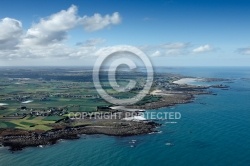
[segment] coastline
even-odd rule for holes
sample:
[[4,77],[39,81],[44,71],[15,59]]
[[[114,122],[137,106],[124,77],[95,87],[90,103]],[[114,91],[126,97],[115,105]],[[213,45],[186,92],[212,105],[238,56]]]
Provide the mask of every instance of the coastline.
[[101,126],[83,125],[74,127],[68,126],[60,126],[60,128],[44,132],[42,131],[29,131],[17,129],[0,129],[0,143],[5,147],[9,147],[9,151],[18,151],[22,150],[27,147],[36,147],[44,145],[52,145],[57,143],[61,139],[70,140],[79,139],[81,134],[86,134],[90,135],[97,134],[102,134],[112,136],[119,136],[124,137],[129,136],[146,134],[156,132],[155,128],[161,124],[150,121],[145,122],[125,121],[121,121],[119,120],[111,126]]
[[[58,142],[58,140],[63,139],[70,140],[79,139],[81,134],[101,134],[113,136],[119,136],[123,137],[128,136],[146,134],[156,132],[156,127],[161,124],[151,121],[128,121],[120,119],[116,120],[112,120],[100,121],[93,123],[93,121],[88,121],[81,122],[77,125],[78,122],[69,120],[54,125],[52,130],[46,131],[37,130],[33,131],[17,129],[0,129],[0,144],[5,147],[9,147],[9,151],[19,151],[27,147],[36,147],[44,145],[52,145]],[[188,85],[187,82],[191,79],[186,80],[181,79],[173,81],[173,84],[186,82],[183,84],[179,84],[172,90],[167,90],[157,89],[152,91],[151,95],[161,96],[161,99],[159,101],[147,103],[143,105],[132,106],[126,107],[133,109],[140,109],[149,110],[172,106],[179,104],[184,104],[193,102],[196,95],[209,94],[213,94],[209,91],[206,91],[210,88],[220,88],[222,89],[226,87],[220,85],[208,86],[202,86]],[[192,78],[192,81],[197,80],[194,78]]]

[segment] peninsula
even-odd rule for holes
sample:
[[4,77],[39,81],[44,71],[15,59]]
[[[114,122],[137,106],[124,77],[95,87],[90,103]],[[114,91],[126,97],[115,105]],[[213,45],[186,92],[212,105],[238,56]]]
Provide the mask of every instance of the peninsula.
[[[138,119],[126,117],[128,112],[133,112],[130,117],[136,116],[139,117],[143,111],[192,102],[196,95],[207,94],[213,94],[210,88],[217,88],[226,89],[230,88],[220,83],[228,80],[215,78],[200,78],[199,81],[210,82],[221,82],[212,86],[193,85],[188,81],[199,78],[191,78],[167,73],[156,73],[152,87],[149,93],[140,101],[133,105],[123,107],[109,104],[98,95],[93,85],[91,76],[92,72],[89,69],[79,70],[79,68],[40,68],[30,69],[2,68],[0,74],[0,87],[1,91],[0,98],[0,145],[9,147],[11,151],[21,150],[25,147],[47,145],[55,144],[59,139],[79,139],[81,134],[102,134],[116,136],[127,136],[151,133],[157,131],[156,127],[161,124],[147,119],[140,118]],[[102,82],[107,92],[112,95],[127,98],[132,96],[142,89],[145,82],[145,73],[139,71],[132,73],[124,72],[117,75],[120,84],[123,85],[127,84],[129,78],[134,78],[138,83],[135,88],[128,93],[122,95],[108,86],[107,74],[104,73]],[[71,114],[90,113],[81,118],[70,118]],[[106,118],[99,118],[105,114]],[[99,113],[97,114],[89,114],[91,113]]]

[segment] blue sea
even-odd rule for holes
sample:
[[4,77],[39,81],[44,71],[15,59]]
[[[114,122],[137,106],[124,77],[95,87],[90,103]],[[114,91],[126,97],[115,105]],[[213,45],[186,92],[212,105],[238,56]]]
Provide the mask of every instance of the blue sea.
[[[0,166],[23,165],[27,165],[31,166],[40,165],[57,165],[61,166],[76,165],[90,166],[95,165],[109,166],[114,165],[124,166],[131,165],[152,165],[156,166],[160,165],[179,166],[183,165],[204,166],[212,165],[219,166],[243,166],[250,165],[250,68],[242,68],[238,67],[232,68],[227,67],[210,68],[194,68],[188,67],[186,68],[157,68],[157,72],[167,72],[196,77],[205,77],[228,78],[232,79],[232,82],[222,82],[223,84],[231,86],[229,90],[213,89],[211,90],[218,95],[198,95],[193,103],[178,105],[172,107],[149,111],[174,112],[181,112],[181,119],[175,121],[178,123],[168,123],[168,121],[160,121],[163,125],[158,130],[163,131],[159,133],[128,137],[113,137],[101,135],[93,135],[91,136],[83,135],[82,139],[71,141],[61,141],[58,144],[41,148],[28,148],[22,151],[13,153],[9,152],[6,148],[0,148]],[[134,143],[130,142],[135,139]]]

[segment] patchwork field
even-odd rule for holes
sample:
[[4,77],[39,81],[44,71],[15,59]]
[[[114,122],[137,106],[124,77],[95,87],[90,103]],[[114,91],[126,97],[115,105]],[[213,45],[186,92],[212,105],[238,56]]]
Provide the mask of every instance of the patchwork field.
[[[30,69],[22,70],[12,68],[14,69],[1,69],[0,78],[0,128],[16,128],[28,130],[34,130],[38,129],[43,130],[47,130],[51,129],[50,123],[52,124],[67,117],[66,115],[70,112],[92,112],[97,111],[97,106],[107,106],[111,105],[108,103],[99,96],[92,81],[92,72],[84,72],[80,71],[76,72],[69,72],[69,69],[55,69],[51,70],[45,69]],[[136,85],[137,89],[134,89],[128,93],[117,93],[111,86],[107,79],[107,75],[104,74],[101,81],[102,86],[108,94],[118,98],[129,98],[135,96],[140,89],[144,82],[140,74],[135,75],[130,73],[126,74],[122,74],[118,75],[119,79],[118,84],[123,87],[128,84],[130,75],[139,83]],[[159,97],[149,95],[137,104],[141,105],[159,100]]]

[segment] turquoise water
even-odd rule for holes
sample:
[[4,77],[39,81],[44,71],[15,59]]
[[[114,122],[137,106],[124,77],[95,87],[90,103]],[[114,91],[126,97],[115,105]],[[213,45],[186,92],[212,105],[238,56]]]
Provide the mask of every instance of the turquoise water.
[[[200,77],[234,78],[233,83],[224,83],[232,87],[228,91],[216,89],[212,89],[218,96],[208,95],[198,96],[194,102],[189,104],[180,105],[170,108],[164,108],[156,111],[173,111],[180,112],[183,117],[174,124],[170,124],[165,121],[160,122],[164,124],[158,129],[163,132],[160,133],[129,137],[112,137],[100,135],[82,136],[82,139],[71,141],[62,141],[55,145],[42,148],[28,148],[20,152],[11,153],[4,148],[0,148],[0,165],[61,165],[123,165],[177,165],[193,165],[197,166],[204,165],[250,165],[250,68],[201,68],[197,69],[189,68],[179,69],[158,69],[164,72],[173,72],[185,75]],[[131,147],[130,140],[136,140],[135,147]],[[171,143],[175,146],[167,146],[166,143]]]

